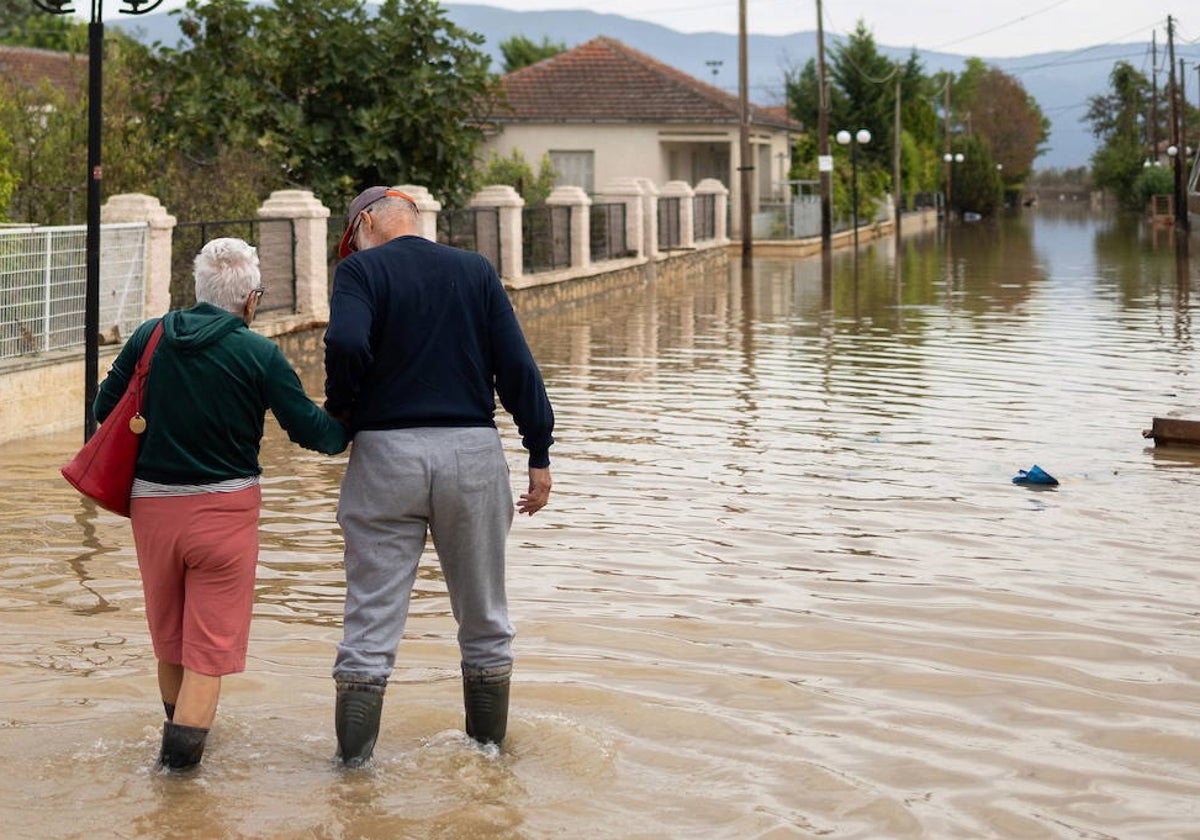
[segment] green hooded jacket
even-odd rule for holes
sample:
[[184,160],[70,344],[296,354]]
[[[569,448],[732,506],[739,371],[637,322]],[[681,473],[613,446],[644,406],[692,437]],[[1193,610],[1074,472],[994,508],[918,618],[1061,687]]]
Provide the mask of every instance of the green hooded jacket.
[[135,472],[138,478],[165,484],[204,484],[261,474],[258,456],[266,409],[270,409],[293,443],[326,454],[340,454],[348,444],[347,430],[306,395],[298,376],[275,342],[250,330],[242,318],[212,304],[200,303],[189,309],[173,311],[139,325],[121,350],[100,387],[93,408],[98,421],[103,422],[123,394],[156,322],[162,320],[165,329],[152,360],[141,411],[147,422]]

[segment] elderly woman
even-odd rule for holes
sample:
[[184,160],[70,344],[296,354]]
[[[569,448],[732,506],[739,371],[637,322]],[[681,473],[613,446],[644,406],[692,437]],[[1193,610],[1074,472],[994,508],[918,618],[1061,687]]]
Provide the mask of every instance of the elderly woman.
[[295,444],[331,455],[347,447],[347,430],[307,396],[295,371],[274,342],[248,329],[263,293],[255,249],[240,239],[223,238],[209,241],[194,260],[195,306],[142,323],[124,346],[99,390],[93,410],[101,422],[116,405],[158,320],[164,329],[152,361],[142,411],[147,422],[137,463],[131,503],[131,519],[166,718],[159,761],[166,768],[182,769],[199,763],[217,707],[222,675],[244,671],[251,618],[257,558],[260,496],[258,456],[266,409],[270,409]]

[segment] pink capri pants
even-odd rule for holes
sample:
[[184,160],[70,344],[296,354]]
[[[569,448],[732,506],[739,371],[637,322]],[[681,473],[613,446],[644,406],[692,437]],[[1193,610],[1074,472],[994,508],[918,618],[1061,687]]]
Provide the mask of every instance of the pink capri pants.
[[250,629],[258,553],[258,523],[262,489],[257,485],[231,493],[210,493],[182,496],[133,498],[131,505],[131,522],[142,580],[148,623],[156,658],[211,677],[244,671]]

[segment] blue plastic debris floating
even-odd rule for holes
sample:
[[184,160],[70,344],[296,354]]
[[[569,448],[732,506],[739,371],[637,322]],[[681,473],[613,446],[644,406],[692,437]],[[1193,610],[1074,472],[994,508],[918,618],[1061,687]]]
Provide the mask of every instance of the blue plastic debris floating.
[[1024,470],[1019,470],[1019,475],[1012,479],[1012,483],[1022,484],[1058,485],[1059,481],[1046,472],[1035,463],[1028,471]]

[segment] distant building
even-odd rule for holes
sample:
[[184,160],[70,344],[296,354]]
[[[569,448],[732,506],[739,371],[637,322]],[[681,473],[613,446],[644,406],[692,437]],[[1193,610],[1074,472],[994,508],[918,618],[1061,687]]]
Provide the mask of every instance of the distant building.
[[44,80],[59,89],[74,95],[83,95],[85,90],[88,60],[86,56],[29,47],[0,45],[0,78],[27,88],[36,89]]
[[[705,178],[717,179],[731,190],[730,207],[740,207],[740,98],[686,74],[611,38],[600,37],[502,77],[503,100],[493,115],[484,153],[507,157],[516,149],[535,167],[547,153],[559,177],[555,185],[576,185],[591,194],[617,178],[642,177],[660,185],[676,179],[695,185]],[[785,109],[749,105],[753,206],[783,195],[790,163],[790,137],[803,128],[788,118]]]

